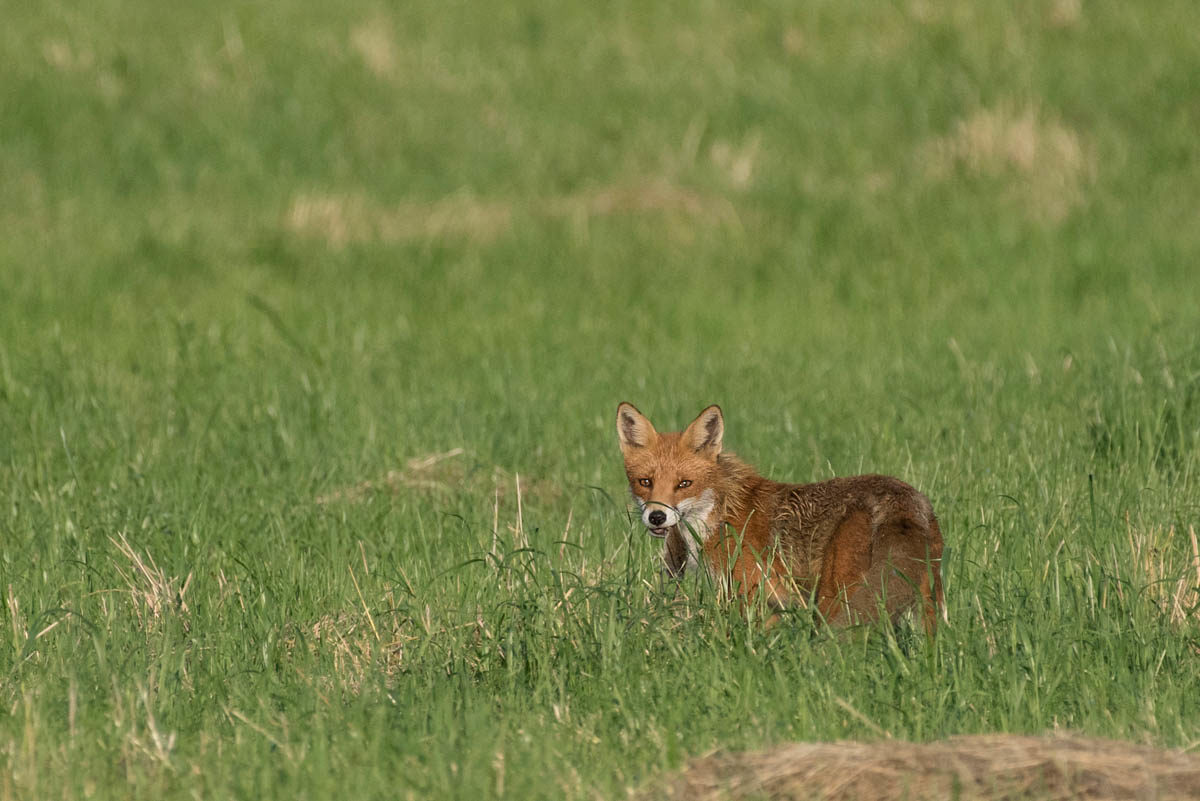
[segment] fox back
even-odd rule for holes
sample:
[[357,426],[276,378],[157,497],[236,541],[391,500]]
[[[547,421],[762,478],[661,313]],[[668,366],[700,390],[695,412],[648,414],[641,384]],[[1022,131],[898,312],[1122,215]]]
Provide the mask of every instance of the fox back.
[[663,539],[664,570],[675,576],[702,565],[724,586],[748,600],[764,593],[767,604],[778,611],[815,600],[819,614],[834,626],[875,619],[882,609],[893,621],[920,600],[925,628],[932,634],[943,600],[940,572],[942,536],[930,502],[924,495],[900,479],[879,475],[844,477],[808,484],[786,484],[766,479],[745,463],[723,450],[724,420],[719,406],[709,406],[681,433],[660,433],[632,404],[622,403],[617,410],[617,431],[630,490],[649,535]]

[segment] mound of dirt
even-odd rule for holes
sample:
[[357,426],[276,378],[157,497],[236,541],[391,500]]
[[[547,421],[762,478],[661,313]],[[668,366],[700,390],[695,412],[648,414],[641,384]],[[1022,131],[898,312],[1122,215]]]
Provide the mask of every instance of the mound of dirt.
[[1035,737],[1000,735],[958,737],[927,744],[886,741],[878,742],[794,743],[758,752],[736,753],[719,752],[693,760],[685,769],[639,795],[643,799],[668,799],[682,801],[732,801],[736,798],[807,801],[929,801],[954,798],[966,801],[1015,801],[1019,799],[1063,799],[1097,801],[1200,799],[1200,756],[1115,741],[1061,736]]

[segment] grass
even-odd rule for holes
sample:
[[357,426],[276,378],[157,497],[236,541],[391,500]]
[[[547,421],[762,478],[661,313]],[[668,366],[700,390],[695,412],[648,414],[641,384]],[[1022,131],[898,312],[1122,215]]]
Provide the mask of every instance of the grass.
[[[1191,532],[1200,524],[1200,243],[1194,7],[1055,2],[1001,4],[545,4],[174,4],[34,5],[6,10],[0,52],[0,694],[0,797],[613,798],[707,750],[810,740],[1066,730],[1169,747],[1200,745],[1200,600]],[[629,517],[612,417],[626,399],[669,429],[716,401],[726,410],[728,445],[772,476],[800,481],[871,470],[899,475],[930,495],[946,532],[949,623],[932,645],[910,629],[830,638],[801,623],[768,630],[713,602],[702,582],[661,583],[653,544]]]

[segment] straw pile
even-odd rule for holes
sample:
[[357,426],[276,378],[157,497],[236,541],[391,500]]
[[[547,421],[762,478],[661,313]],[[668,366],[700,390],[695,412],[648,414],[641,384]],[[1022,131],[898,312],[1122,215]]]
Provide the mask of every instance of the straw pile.
[[957,737],[935,743],[921,744],[892,741],[788,744],[764,751],[738,754],[719,752],[693,760],[685,769],[642,794],[640,798],[679,801],[732,801],[736,799],[767,799],[777,801],[928,801],[956,798],[965,801],[1015,801],[1019,799],[1065,799],[1085,801],[1200,799],[1200,756],[1114,741],[1060,736],[1042,737],[987,735]]

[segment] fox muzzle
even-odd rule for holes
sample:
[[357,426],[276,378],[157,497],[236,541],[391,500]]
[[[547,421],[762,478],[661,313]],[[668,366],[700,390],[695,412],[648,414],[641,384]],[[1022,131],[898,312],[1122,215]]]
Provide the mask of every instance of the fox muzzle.
[[650,534],[658,539],[666,537],[669,529],[679,523],[680,517],[678,510],[668,504],[655,501],[650,501],[643,504],[641,519]]

